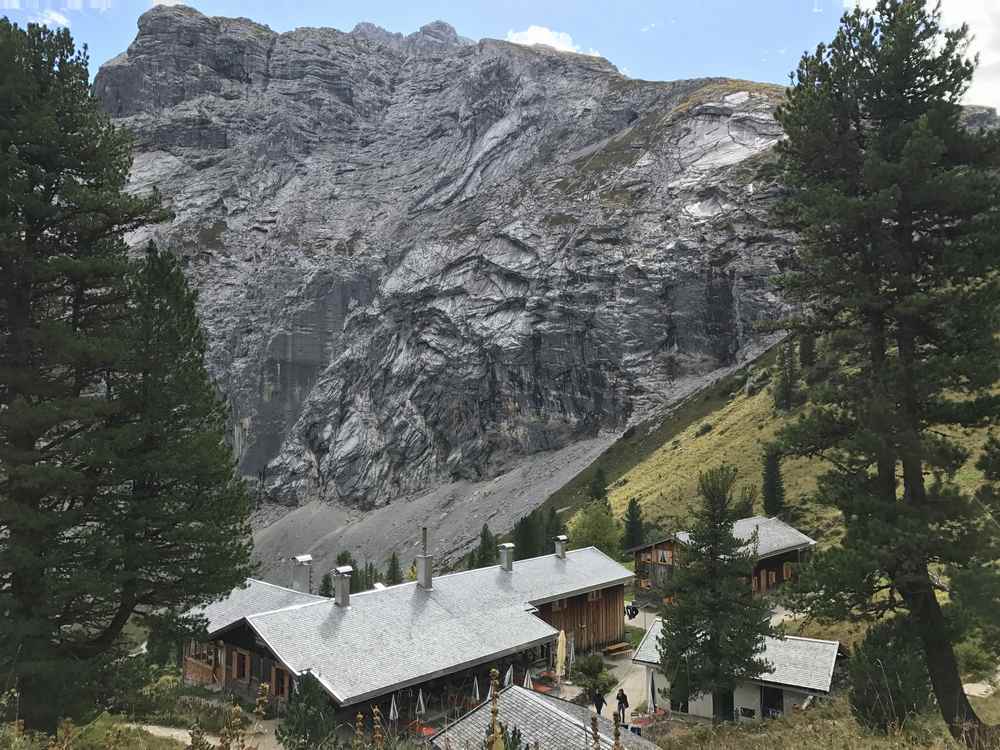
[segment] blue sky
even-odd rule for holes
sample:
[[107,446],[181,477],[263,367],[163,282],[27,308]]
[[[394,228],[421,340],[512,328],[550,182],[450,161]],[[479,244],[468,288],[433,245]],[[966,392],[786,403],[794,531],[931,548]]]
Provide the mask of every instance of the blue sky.
[[[192,0],[188,4],[209,15],[246,16],[282,32],[301,26],[329,26],[349,31],[358,21],[371,21],[387,29],[407,33],[434,19],[449,21],[463,36],[505,38],[525,43],[540,42],[603,55],[632,77],[663,80],[702,76],[723,76],[784,83],[802,52],[831,37],[846,4],[871,0],[586,0],[364,0]],[[68,25],[77,41],[89,45],[93,74],[100,63],[126,49],[135,34],[137,17],[151,6],[151,0],[0,0],[0,12],[16,21],[41,20],[53,25]],[[984,65],[970,99],[995,105],[1000,104],[1000,0],[943,0],[947,22],[970,21]]]

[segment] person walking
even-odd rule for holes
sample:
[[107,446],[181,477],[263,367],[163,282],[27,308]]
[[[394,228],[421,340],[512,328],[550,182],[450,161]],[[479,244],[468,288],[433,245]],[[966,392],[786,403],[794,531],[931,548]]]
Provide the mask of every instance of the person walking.
[[617,707],[620,723],[625,725],[626,717],[626,710],[629,706],[628,698],[623,688],[620,688],[616,696],[617,702]]
[[599,691],[595,690],[592,694],[592,703],[598,716],[602,716],[603,709],[606,704],[606,701],[604,697]]

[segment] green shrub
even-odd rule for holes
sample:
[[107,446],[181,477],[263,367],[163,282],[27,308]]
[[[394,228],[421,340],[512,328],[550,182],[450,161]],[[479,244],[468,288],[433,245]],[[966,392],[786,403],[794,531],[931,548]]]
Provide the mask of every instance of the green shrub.
[[713,425],[708,422],[703,422],[697,429],[694,436],[698,437],[702,436],[708,433],[713,430]]
[[955,652],[959,665],[960,671],[964,678],[974,681],[990,680],[996,672],[997,666],[993,658],[987,651],[977,636],[973,636],[955,644]]
[[606,694],[613,689],[617,682],[613,675],[608,671],[600,654],[591,654],[576,658],[571,675],[573,682],[582,688],[586,696],[590,696],[595,693]]
[[848,668],[851,685],[849,693],[849,700],[852,712],[859,723],[874,731],[888,733],[900,730],[913,718],[925,712],[933,706],[933,693],[919,637],[909,619],[900,617],[894,620],[882,622],[872,627],[849,661]]

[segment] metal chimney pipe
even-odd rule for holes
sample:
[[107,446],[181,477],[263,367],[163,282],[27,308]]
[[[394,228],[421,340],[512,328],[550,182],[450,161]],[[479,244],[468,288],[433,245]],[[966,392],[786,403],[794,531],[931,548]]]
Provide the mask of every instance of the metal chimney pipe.
[[507,572],[512,572],[515,544],[508,542],[498,546],[500,561],[500,568]]
[[566,535],[559,535],[554,538],[555,546],[555,553],[556,557],[565,560],[567,548],[568,538]]
[[426,527],[422,527],[421,539],[422,547],[422,554],[416,557],[417,583],[420,588],[426,590],[431,590],[433,587],[433,556],[428,553],[428,536]]
[[352,566],[342,566],[334,569],[333,574],[335,586],[335,605],[346,608],[350,606],[350,587],[353,570]]

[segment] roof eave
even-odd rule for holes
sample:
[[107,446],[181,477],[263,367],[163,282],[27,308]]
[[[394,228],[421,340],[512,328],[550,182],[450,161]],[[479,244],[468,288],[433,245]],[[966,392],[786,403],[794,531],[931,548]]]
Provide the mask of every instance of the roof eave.
[[485,656],[459,663],[450,667],[423,674],[416,677],[363,693],[342,698],[335,697],[341,706],[349,706],[389,694],[408,687],[424,683],[442,676],[465,670],[549,642],[558,637],[558,632],[553,628],[550,634]]
[[554,596],[546,597],[530,601],[529,604],[536,607],[547,603],[577,596],[595,591],[604,589],[619,585],[623,585],[630,582],[636,577],[631,573],[626,576],[620,577],[616,579],[564,592]]

